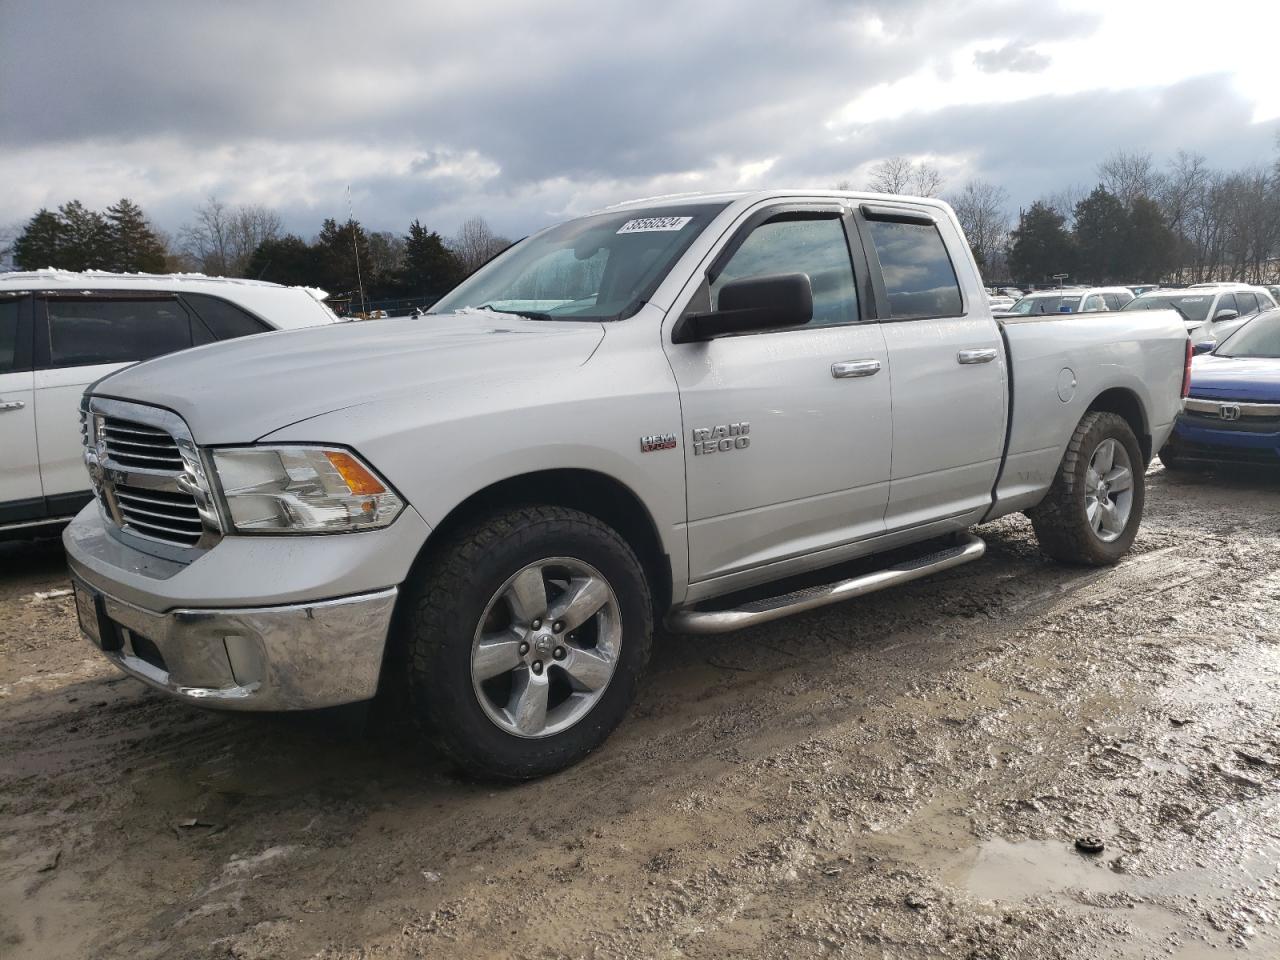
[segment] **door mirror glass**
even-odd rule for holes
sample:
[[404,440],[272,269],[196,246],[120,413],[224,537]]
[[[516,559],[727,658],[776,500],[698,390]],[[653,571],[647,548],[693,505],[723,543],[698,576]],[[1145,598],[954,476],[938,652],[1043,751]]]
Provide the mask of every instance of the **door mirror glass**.
[[1214,317],[1214,322],[1222,322],[1236,319],[1240,316],[1237,310],[1229,309],[1218,310]]
[[809,323],[813,316],[813,293],[809,278],[804,272],[743,279],[726,283],[719,291],[716,311],[688,316],[674,338],[676,342],[698,341],[726,335],[802,326]]

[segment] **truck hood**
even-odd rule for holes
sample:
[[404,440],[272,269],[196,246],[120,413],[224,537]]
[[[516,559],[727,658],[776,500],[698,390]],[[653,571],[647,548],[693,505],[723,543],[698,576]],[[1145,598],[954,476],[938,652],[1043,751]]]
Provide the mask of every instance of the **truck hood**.
[[456,314],[356,322],[270,333],[208,345],[141,363],[108,376],[89,389],[94,394],[165,407],[183,416],[199,444],[248,443],[284,426],[341,409],[408,394],[420,394],[424,401],[456,389],[509,390],[511,383],[566,372],[586,362],[605,335],[601,323],[582,321],[532,321],[506,314],[473,311]]
[[1268,403],[1280,402],[1280,359],[1223,357],[1205,354],[1194,358],[1190,395],[1196,397]]

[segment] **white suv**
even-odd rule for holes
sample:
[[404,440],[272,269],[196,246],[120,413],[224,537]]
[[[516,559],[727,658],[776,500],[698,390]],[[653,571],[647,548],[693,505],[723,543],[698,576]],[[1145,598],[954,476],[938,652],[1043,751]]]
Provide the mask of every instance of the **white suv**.
[[335,323],[338,319],[322,301],[323,291],[253,281],[189,275],[78,273],[48,270],[0,274],[0,452],[0,538],[34,534],[70,518],[91,498],[90,481],[83,462],[79,420],[80,397],[88,385],[129,364],[201,344],[265,332]]
[[1122,309],[1129,310],[1160,309],[1177,308],[1182,315],[1190,337],[1195,343],[1221,341],[1259,313],[1275,307],[1276,303],[1265,288],[1233,283],[1202,283],[1179,289],[1158,289],[1140,295]]

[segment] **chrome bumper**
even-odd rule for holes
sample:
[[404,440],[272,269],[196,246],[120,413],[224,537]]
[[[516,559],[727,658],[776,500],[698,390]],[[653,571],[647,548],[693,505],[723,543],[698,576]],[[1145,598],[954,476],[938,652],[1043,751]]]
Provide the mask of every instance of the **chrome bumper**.
[[159,614],[115,598],[72,575],[82,625],[91,617],[97,632],[104,634],[100,651],[122,671],[158,689],[201,706],[241,710],[291,710],[320,708],[371,699],[376,693],[386,639],[397,594],[395,587],[360,595],[295,605],[231,609],[177,609]]

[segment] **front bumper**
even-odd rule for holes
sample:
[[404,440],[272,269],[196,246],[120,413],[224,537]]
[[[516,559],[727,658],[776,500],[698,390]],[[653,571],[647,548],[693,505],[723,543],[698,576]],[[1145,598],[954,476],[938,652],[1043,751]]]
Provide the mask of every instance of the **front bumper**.
[[326,707],[369,699],[375,695],[399,582],[403,582],[429,528],[411,508],[384,530],[311,537],[228,537],[187,564],[148,555],[112,537],[96,503],[88,505],[66,528],[63,541],[77,598],[83,624],[100,625],[102,653],[121,670],[159,689],[199,705],[244,710],[293,710]]
[[1280,466],[1280,432],[1270,432],[1265,430],[1223,429],[1207,428],[1180,418],[1166,446],[1171,453],[1184,459],[1210,462],[1252,464],[1268,466]]
[[124,672],[160,690],[202,706],[246,710],[293,710],[321,708],[370,699],[376,694],[385,642],[398,591],[393,587],[374,593],[298,605],[235,609],[180,609],[158,614],[103,593],[72,576],[81,624],[91,623],[102,654]]

